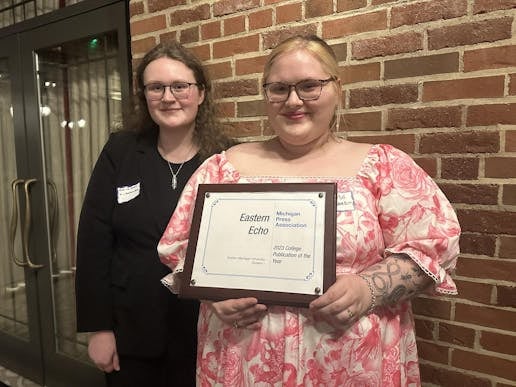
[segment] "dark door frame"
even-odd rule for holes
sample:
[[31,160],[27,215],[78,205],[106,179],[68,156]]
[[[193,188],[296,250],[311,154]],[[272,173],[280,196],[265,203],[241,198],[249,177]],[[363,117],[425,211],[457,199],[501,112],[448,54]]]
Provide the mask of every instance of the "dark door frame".
[[[40,49],[114,30],[118,30],[118,60],[120,68],[122,101],[130,101],[131,74],[128,0],[88,0],[0,30],[0,54],[1,58],[5,47],[16,71],[12,75],[13,108],[20,112],[15,119],[15,125],[18,173],[20,178],[35,178],[40,182],[45,181],[44,156],[41,143],[38,86],[36,81],[34,52]],[[33,219],[29,250],[37,253],[32,256],[34,263],[45,265],[36,271],[25,269],[30,336],[32,340],[29,344],[0,332],[0,364],[27,378],[48,386],[78,387],[102,386],[104,376],[92,367],[57,352],[54,334],[54,314],[52,302],[52,275],[49,263],[51,259],[48,238],[49,232],[47,222],[38,221],[46,218],[44,184],[34,184],[31,190],[31,203]]]

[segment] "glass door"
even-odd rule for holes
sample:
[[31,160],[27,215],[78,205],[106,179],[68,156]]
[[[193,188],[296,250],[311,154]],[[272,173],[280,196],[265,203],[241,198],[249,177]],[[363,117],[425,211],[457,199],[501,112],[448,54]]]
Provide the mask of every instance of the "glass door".
[[[1,177],[9,181],[9,197],[6,213],[10,219],[18,219],[0,237],[13,241],[9,260],[1,261],[9,271],[2,271],[6,289],[1,295],[0,324],[3,314],[10,323],[12,332],[0,325],[0,352],[3,352],[3,339],[15,341],[20,349],[29,353],[31,346],[40,362],[30,366],[39,372],[29,373],[24,369],[26,362],[23,358],[7,355],[8,360],[3,365],[41,384],[48,386],[103,386],[103,376],[90,362],[87,355],[87,334],[76,334],[74,293],[75,259],[75,238],[82,200],[94,164],[111,131],[122,122],[122,99],[129,100],[129,67],[126,24],[127,4],[122,0],[99,8],[94,9],[18,34],[16,41],[20,65],[5,72],[17,72],[22,82],[12,80],[4,86],[23,94],[23,120],[17,124],[12,114],[11,124],[14,141],[18,142],[9,177]],[[2,158],[7,159],[6,146],[2,138]],[[9,203],[19,203],[10,208]]]
[[[25,156],[26,134],[24,130],[24,111],[22,93],[22,79],[19,71],[20,65],[16,38],[0,39],[0,168],[1,172],[0,200],[0,364],[16,371],[35,381],[42,381],[43,367],[41,356],[41,340],[38,322],[38,305],[36,283],[36,268],[30,268],[24,254],[27,241],[23,220],[27,213],[26,208],[27,201],[25,194],[30,187],[25,185],[24,177],[28,172],[28,164]],[[23,358],[23,362],[16,361]]]

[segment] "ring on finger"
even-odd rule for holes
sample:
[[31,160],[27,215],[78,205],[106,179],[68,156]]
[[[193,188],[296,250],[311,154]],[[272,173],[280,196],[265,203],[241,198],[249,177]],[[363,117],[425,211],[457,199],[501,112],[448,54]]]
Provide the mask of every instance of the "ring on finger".
[[347,309],[348,318],[351,319],[354,317],[354,313],[349,309]]
[[240,327],[239,323],[237,323],[239,322],[235,320],[233,323],[233,327],[236,329],[239,329]]

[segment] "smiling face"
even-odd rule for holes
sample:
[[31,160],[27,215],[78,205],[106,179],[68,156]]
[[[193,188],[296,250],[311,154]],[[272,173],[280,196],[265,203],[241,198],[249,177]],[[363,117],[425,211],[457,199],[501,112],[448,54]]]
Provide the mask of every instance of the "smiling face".
[[[271,126],[282,141],[294,145],[304,145],[327,135],[338,104],[339,92],[336,81],[332,81],[323,85],[319,99],[302,101],[292,87],[288,100],[281,102],[267,102],[267,112]],[[301,48],[292,51],[288,51],[277,56],[271,66],[265,83],[278,82],[292,84],[309,79],[321,80],[330,78],[332,75],[325,71],[321,62],[307,50]]]
[[[188,98],[182,99],[176,99],[172,93],[169,87],[166,87],[162,98],[158,100],[146,100],[149,113],[154,122],[160,127],[160,130],[190,130],[194,128],[195,124],[195,120],[199,106],[204,101],[204,90],[195,85],[190,85]],[[143,73],[143,85],[156,84],[169,85],[177,81],[195,83],[196,81],[193,71],[182,62],[165,57],[162,57],[150,62],[145,69]]]

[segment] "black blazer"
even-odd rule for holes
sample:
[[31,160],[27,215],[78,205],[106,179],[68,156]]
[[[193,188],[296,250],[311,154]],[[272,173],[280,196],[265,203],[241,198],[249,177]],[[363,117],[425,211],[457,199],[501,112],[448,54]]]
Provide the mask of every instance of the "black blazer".
[[156,247],[175,207],[179,196],[189,177],[200,164],[197,156],[184,164],[178,177],[178,186],[176,190],[170,188],[171,175],[165,160],[158,154],[156,145],[157,135],[140,136],[127,132],[119,132],[111,135],[95,166],[87,188],[79,223],[77,246],[76,296],[77,314],[77,328],[79,332],[106,330],[113,330],[116,336],[118,353],[145,357],[162,355],[171,342],[175,343],[178,353],[189,353],[192,346],[195,354],[198,302],[180,300],[160,283],[160,279],[168,273],[169,269],[159,261]]

